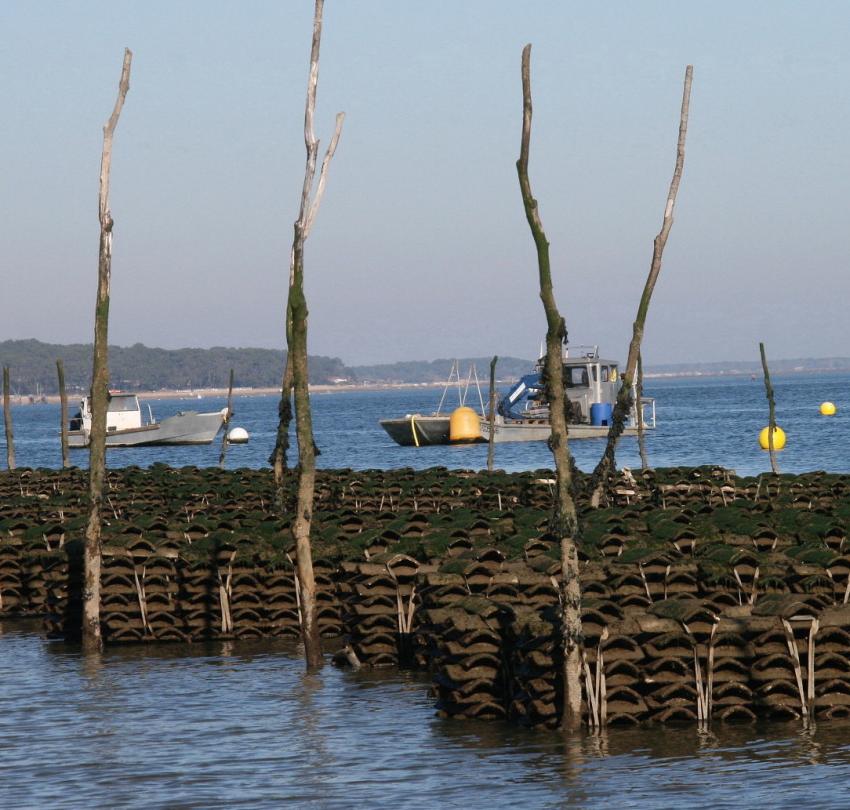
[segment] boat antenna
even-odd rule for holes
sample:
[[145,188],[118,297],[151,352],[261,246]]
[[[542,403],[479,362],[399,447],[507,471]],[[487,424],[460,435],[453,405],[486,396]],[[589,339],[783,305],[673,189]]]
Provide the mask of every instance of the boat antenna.
[[474,379],[479,398],[480,405],[481,409],[482,418],[486,418],[485,410],[484,405],[479,378],[477,374],[477,368],[475,364],[471,364],[471,374],[474,375]]
[[452,383],[454,377],[457,360],[454,360],[452,364],[449,375],[445,384],[443,392],[436,412],[437,414],[441,413],[446,397],[448,390]]

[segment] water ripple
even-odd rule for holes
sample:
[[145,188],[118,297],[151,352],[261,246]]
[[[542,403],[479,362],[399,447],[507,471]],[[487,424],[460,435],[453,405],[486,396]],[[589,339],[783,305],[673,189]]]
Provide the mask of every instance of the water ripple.
[[330,668],[308,676],[294,646],[276,642],[228,642],[182,647],[159,645],[110,650],[93,664],[62,643],[46,642],[27,626],[19,631],[7,623],[0,628],[0,807],[269,807],[346,808],[354,806],[412,808],[439,806],[467,810],[497,806],[608,808],[705,806],[730,807],[770,798],[772,807],[840,807],[850,772],[850,724],[837,721],[806,731],[793,724],[718,727],[706,734],[694,728],[609,729],[606,734],[565,737],[558,732],[528,731],[497,723],[448,721],[435,718],[426,680],[412,673],[349,673]]

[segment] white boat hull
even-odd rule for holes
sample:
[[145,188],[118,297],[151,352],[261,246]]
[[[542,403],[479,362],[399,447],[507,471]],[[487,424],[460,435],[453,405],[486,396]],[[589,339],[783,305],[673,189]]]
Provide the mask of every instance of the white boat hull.
[[[498,421],[494,424],[494,443],[541,441],[548,441],[551,435],[551,428],[548,421],[537,420],[533,421],[502,422]],[[608,438],[609,425],[570,424],[568,428],[568,440],[579,439]],[[488,420],[481,419],[481,425],[482,435],[485,441],[489,441],[490,432]],[[627,436],[636,436],[638,432],[637,427],[629,425],[624,428],[622,435]],[[647,430],[651,429],[648,425]]]
[[[107,433],[106,442],[107,447],[132,447],[158,445],[195,445],[210,444],[215,438],[225,421],[226,409],[209,413],[183,412],[153,424],[121,430],[112,430]],[[68,432],[68,443],[70,448],[83,448],[89,445],[89,435],[87,431],[78,430]]]

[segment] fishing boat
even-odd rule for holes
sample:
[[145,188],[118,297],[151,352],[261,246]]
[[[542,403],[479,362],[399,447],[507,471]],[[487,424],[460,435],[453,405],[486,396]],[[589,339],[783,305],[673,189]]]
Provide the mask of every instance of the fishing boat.
[[[568,349],[564,349],[563,368],[565,392],[569,403],[568,416],[568,434],[570,439],[606,438],[612,422],[614,405],[622,383],[617,362],[601,358],[597,346],[580,346],[577,355],[570,357]],[[498,403],[493,429],[494,442],[545,441],[550,438],[549,404],[545,396],[545,387],[542,379],[544,362],[541,357],[534,372],[521,378]],[[642,420],[644,429],[655,429],[655,399],[642,397],[640,402],[633,405],[623,432],[627,436],[638,435],[638,419]],[[490,429],[488,420],[482,419],[481,430],[484,439],[489,441]]]
[[[122,393],[110,393],[107,411],[106,447],[132,447],[158,445],[190,445],[211,444],[226,420],[229,409],[205,413],[193,411],[182,411],[159,422],[154,419],[152,412],[148,404],[148,421],[144,421],[138,395]],[[69,448],[83,448],[89,446],[92,420],[89,396],[81,400],[79,411],[70,420],[68,443]]]
[[[480,421],[484,412],[483,400],[480,389],[480,384],[475,366],[471,364],[465,381],[461,378],[459,363],[456,359],[453,363],[436,411],[430,414],[407,414],[403,417],[380,420],[379,424],[396,443],[403,446],[422,446],[477,442],[483,440],[480,427]],[[458,406],[452,413],[443,413],[449,389],[457,388]],[[477,391],[481,410],[481,416],[466,404],[473,383]],[[453,420],[455,428],[452,432]]]

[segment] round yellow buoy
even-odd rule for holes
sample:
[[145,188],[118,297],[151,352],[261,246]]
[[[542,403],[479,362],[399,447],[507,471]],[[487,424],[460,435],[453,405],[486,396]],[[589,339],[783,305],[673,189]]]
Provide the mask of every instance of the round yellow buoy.
[[836,411],[836,407],[833,402],[826,401],[821,404],[819,409],[821,414],[827,416],[835,415]]
[[[773,438],[774,450],[780,450],[784,448],[786,443],[786,436],[783,430],[777,426],[774,430]],[[764,427],[759,434],[759,444],[763,450],[769,450],[769,437],[768,439],[769,427]]]
[[462,406],[453,411],[450,418],[450,424],[449,437],[451,442],[472,442],[481,439],[481,429],[479,415],[470,407]]

